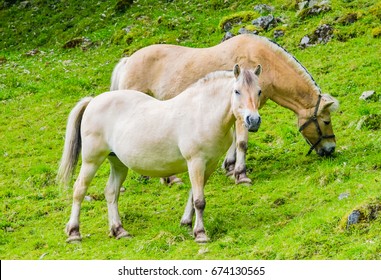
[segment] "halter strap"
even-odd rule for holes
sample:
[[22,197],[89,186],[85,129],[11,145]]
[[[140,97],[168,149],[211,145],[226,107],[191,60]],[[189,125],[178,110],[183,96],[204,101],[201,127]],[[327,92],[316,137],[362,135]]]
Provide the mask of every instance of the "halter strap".
[[323,135],[319,124],[317,119],[317,115],[321,100],[322,96],[323,95],[319,94],[317,103],[315,107],[314,113],[304,124],[300,126],[299,131],[300,132],[306,128],[310,123],[314,123],[318,133],[319,137],[318,141],[317,142],[313,144],[306,138],[305,138],[307,142],[310,146],[310,148],[307,154],[307,155],[311,155],[310,154],[323,139],[334,138],[335,138],[335,135],[334,134],[330,135]]

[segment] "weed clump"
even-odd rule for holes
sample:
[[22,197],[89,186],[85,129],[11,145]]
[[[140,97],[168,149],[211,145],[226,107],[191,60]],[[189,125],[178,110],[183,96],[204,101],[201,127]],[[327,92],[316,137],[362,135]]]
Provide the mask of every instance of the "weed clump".
[[378,38],[381,37],[381,27],[377,27],[377,28],[372,29],[372,35],[374,38]]
[[116,3],[115,7],[115,11],[120,13],[124,13],[133,3],[133,0],[120,0]]
[[338,19],[337,22],[342,25],[348,25],[352,24],[358,20],[359,19],[359,15],[358,14],[353,12],[343,16]]
[[375,5],[370,9],[370,14],[371,14],[381,20],[381,3],[379,3]]
[[379,200],[375,200],[368,203],[365,203],[356,207],[347,214],[342,218],[338,226],[342,229],[349,229],[352,225],[357,225],[361,227],[367,227],[371,221],[373,221],[377,219],[378,218],[381,211],[381,203]]
[[257,12],[249,11],[241,11],[222,18],[219,24],[219,29],[223,30],[228,31],[232,28],[233,25],[238,25],[243,23],[248,22],[260,16]]

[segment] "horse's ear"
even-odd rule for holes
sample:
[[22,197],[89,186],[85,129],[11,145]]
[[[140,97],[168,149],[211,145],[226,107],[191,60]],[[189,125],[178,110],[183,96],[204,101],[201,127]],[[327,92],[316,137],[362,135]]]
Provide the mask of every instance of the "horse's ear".
[[331,112],[333,112],[337,110],[339,106],[339,102],[334,98],[328,94],[322,94],[321,105],[321,110],[323,110],[327,109]]
[[233,70],[235,78],[239,78],[238,77],[240,74],[241,70],[239,65],[237,64],[235,64]]
[[259,76],[262,72],[262,67],[259,63],[259,66],[258,64],[254,71],[255,75]]

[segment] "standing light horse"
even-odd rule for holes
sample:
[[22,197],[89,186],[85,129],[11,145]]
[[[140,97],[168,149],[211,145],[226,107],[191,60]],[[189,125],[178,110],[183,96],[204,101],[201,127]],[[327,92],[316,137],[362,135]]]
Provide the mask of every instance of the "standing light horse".
[[111,166],[110,176],[105,191],[108,207],[110,234],[118,239],[129,235],[122,225],[118,210],[119,190],[127,175],[127,170],[131,169],[141,174],[155,177],[172,175],[188,170],[192,188],[181,224],[190,225],[194,210],[196,214],[195,226],[193,230],[196,242],[207,242],[203,221],[203,212],[205,207],[204,186],[208,178],[215,169],[219,159],[232,143],[232,126],[237,119],[242,121],[250,131],[257,131],[261,121],[258,111],[260,90],[257,77],[261,71],[260,65],[254,70],[241,69],[236,64],[233,71],[218,71],[208,75],[174,98],[166,101],[160,101],[145,94],[134,90],[116,91],[99,95],[94,98],[85,98],[76,105],[70,113],[67,126],[64,150],[58,174],[59,181],[68,185],[82,148],[82,163],[79,175],[75,183],[71,216],[66,228],[69,241],[81,240],[79,225],[80,207],[90,183],[101,164],[108,158]]
[[[295,112],[298,118],[299,130],[310,145],[309,153],[314,149],[320,156],[333,154],[336,145],[331,122],[330,112],[337,108],[338,102],[328,94],[322,94],[320,89],[306,69],[291,55],[278,45],[261,36],[245,34],[237,36],[213,47],[207,48],[193,48],[171,45],[152,45],[138,51],[128,58],[123,58],[114,69],[111,81],[111,90],[124,89],[135,89],[162,100],[169,99],[175,96],[197,80],[213,71],[230,69],[236,63],[248,68],[253,68],[260,63],[263,67],[263,72],[259,81],[262,92],[260,106],[264,105],[267,99],[271,99],[278,104]],[[245,161],[248,137],[247,131],[239,120],[236,126],[236,138],[229,150],[224,162],[224,167],[229,175],[235,174],[236,183],[252,183],[246,174],[246,165]]]

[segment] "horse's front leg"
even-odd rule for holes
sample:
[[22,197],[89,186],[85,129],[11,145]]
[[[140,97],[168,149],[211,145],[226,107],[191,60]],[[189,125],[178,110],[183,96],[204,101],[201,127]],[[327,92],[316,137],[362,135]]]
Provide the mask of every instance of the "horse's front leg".
[[206,169],[205,162],[201,159],[193,159],[188,162],[188,170],[190,179],[192,186],[193,202],[196,216],[195,223],[193,231],[195,237],[195,241],[199,243],[204,243],[208,241],[204,226],[203,219],[203,214],[206,204],[204,195],[205,173]]
[[233,140],[231,146],[230,146],[223,163],[222,168],[224,168],[227,176],[233,176],[236,162],[236,134],[235,129],[233,135]]
[[247,177],[246,172],[246,154],[248,146],[248,131],[241,121],[237,120],[236,123],[236,130],[235,128],[236,136],[236,160],[234,172],[235,180],[236,184],[251,184],[251,179]]

